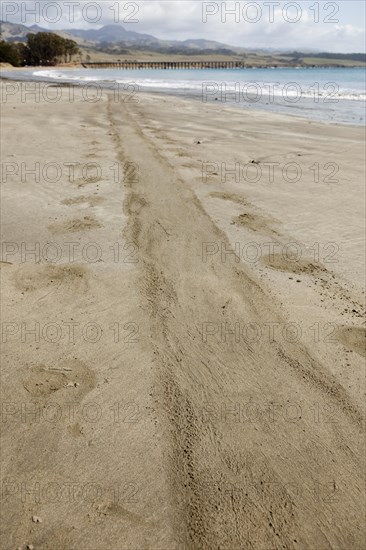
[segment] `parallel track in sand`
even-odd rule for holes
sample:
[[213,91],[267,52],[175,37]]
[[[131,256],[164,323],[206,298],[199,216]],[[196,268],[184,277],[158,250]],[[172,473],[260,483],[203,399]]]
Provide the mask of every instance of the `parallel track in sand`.
[[[75,87],[75,102],[22,101],[21,87],[3,106],[3,157],[10,166],[16,161],[31,170],[35,164],[75,165],[75,178],[63,170],[59,180],[12,172],[2,183],[2,237],[9,250],[1,262],[3,342],[2,355],[2,547],[42,550],[363,550],[365,545],[363,336],[361,279],[364,262],[361,247],[363,134],[359,128],[324,125],[277,115],[212,105],[166,96],[141,94],[138,102],[119,101],[107,90],[98,105],[87,101]],[[304,176],[297,186],[278,178],[273,184],[224,181],[215,173],[203,182],[202,162],[211,159],[230,168],[236,163],[300,161]],[[249,242],[287,244],[291,239],[305,249],[304,257],[289,269],[281,254],[275,255],[271,264],[266,253],[256,264],[221,252]],[[311,167],[337,159],[340,166],[340,185],[313,182]],[[331,241],[339,244],[338,264],[308,256],[315,240],[322,250]],[[41,251],[53,243],[62,253],[60,258],[36,256],[36,243]],[[281,330],[291,322],[303,330],[292,344]],[[100,175],[91,181],[82,174],[90,162],[100,167]],[[203,260],[203,243],[213,243],[219,252]],[[98,261],[81,253],[90,247],[101,251]],[[237,338],[236,325],[254,328]],[[279,327],[272,338],[267,337],[270,324]],[[69,243],[75,243],[75,258],[67,254]],[[312,332],[313,326],[323,327],[317,340]],[[255,338],[255,326],[263,330],[260,338]]]
[[[223,242],[229,244],[226,237],[205,211],[188,183],[180,177],[143,130],[143,107],[126,104],[115,106],[111,97],[107,109],[113,139],[119,161],[137,163],[138,171],[127,178],[128,195],[124,206],[128,219],[125,235],[127,240],[138,245],[140,258],[137,281],[142,310],[148,318],[150,345],[155,357],[154,408],[169,439],[166,462],[173,501],[177,544],[189,549],[247,549],[264,550],[285,548],[338,549],[361,549],[365,542],[362,528],[364,511],[362,450],[363,446],[363,415],[327,367],[313,359],[311,350],[297,344],[260,341],[252,344],[243,342],[238,347],[229,342],[202,339],[202,323],[209,321],[221,325],[226,320],[228,300],[231,313],[238,313],[246,323],[281,322],[279,308],[244,265],[216,260],[202,261],[202,243]],[[260,415],[253,422],[243,421],[238,415],[238,405],[248,402],[282,406],[292,402],[319,404],[337,412],[337,421],[326,423],[303,418],[300,422],[292,422],[282,416]]]

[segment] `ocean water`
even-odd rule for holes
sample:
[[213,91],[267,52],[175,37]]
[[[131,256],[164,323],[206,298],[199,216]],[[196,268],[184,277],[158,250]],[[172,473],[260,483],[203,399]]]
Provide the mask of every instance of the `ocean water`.
[[128,100],[135,102],[141,92],[177,95],[196,99],[204,103],[215,103],[246,109],[260,109],[306,117],[315,120],[337,123],[364,124],[366,112],[366,71],[361,68],[344,69],[334,68],[295,69],[289,68],[216,70],[212,69],[152,70],[82,69],[59,69],[46,68],[18,71],[2,71],[3,77],[14,79],[77,84],[85,88],[85,95],[92,100],[97,97],[98,89],[103,87],[115,90],[116,98],[123,92],[128,92]]

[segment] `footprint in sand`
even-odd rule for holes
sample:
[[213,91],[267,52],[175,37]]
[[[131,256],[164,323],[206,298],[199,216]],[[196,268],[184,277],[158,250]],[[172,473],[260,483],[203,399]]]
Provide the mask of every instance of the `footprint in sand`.
[[223,200],[230,201],[244,206],[248,206],[249,205],[248,201],[244,200],[246,199],[240,195],[234,193],[224,192],[212,192],[208,195],[213,198],[219,198]]
[[275,222],[258,213],[253,213],[245,212],[236,217],[234,217],[232,221],[232,225],[236,225],[240,227],[245,227],[253,231],[273,235],[279,235],[279,233],[274,229],[270,226]]
[[336,334],[337,339],[348,349],[355,352],[364,357],[366,357],[366,329],[362,327],[348,327],[344,326],[337,329]]
[[95,196],[86,196],[82,195],[77,197],[66,199],[65,199],[60,203],[68,206],[82,204],[87,204],[91,207],[93,207],[99,204],[105,200],[101,197]]
[[285,256],[282,254],[272,254],[263,256],[261,260],[264,265],[271,268],[275,270],[297,274],[316,274],[322,272],[326,272],[326,268],[319,263],[314,261],[308,261],[304,259],[297,259],[296,255],[291,258],[290,254]]
[[27,369],[27,373],[23,381],[23,386],[34,398],[47,398],[56,392],[68,392],[72,398],[80,399],[96,387],[96,377],[93,371],[80,361],[76,360],[68,360],[56,366],[34,365]]
[[83,428],[77,423],[75,424],[69,425],[67,429],[69,434],[73,437],[75,438],[80,437],[83,435]]
[[75,264],[49,265],[36,264],[34,265],[22,265],[15,274],[14,279],[14,283],[17,289],[23,291],[32,291],[49,287],[63,287],[64,290],[68,288],[79,291],[87,288],[87,269],[83,266]]
[[99,177],[95,177],[95,178],[90,177],[88,178],[78,178],[73,180],[73,183],[77,185],[79,188],[92,184],[98,183],[103,178]]
[[[250,212],[246,211],[232,219],[232,224],[241,227],[245,227],[253,231],[274,235],[278,235],[278,232],[272,227],[278,225],[278,221],[255,211]],[[248,208],[251,206],[245,198],[238,194],[226,192],[213,192],[209,194],[210,197],[232,202]]]
[[85,216],[82,218],[75,218],[62,223],[58,223],[48,226],[49,231],[54,234],[65,233],[70,232],[75,233],[77,232],[100,228],[102,227],[98,220],[91,216]]

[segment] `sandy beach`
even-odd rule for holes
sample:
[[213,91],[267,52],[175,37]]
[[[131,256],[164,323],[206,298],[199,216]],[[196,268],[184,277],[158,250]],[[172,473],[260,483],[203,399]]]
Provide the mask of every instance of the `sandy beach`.
[[364,301],[365,251],[364,127],[317,123],[304,119],[167,96],[137,94],[136,101],[104,91],[98,103],[87,102],[77,87],[70,96],[64,86],[60,101],[22,99],[21,84],[2,101],[2,433],[2,480],[3,548],[103,550],[270,550],[274,549],[361,550],[365,545],[364,457],[365,349]]

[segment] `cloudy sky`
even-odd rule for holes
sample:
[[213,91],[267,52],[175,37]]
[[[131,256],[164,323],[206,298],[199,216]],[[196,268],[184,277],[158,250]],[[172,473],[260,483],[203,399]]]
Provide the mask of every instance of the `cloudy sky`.
[[95,29],[107,24],[122,24],[126,29],[151,34],[162,39],[175,39],[202,38],[219,41],[227,44],[252,48],[262,48],[310,49],[337,52],[365,52],[365,2],[361,0],[340,0],[333,2],[326,0],[298,0],[294,2],[269,1],[263,0],[234,2],[191,0],[149,0],[143,1],[101,0],[94,2],[87,0],[65,0],[18,1],[2,0],[1,9],[1,20],[22,23],[28,26],[36,24],[51,30],[72,28]]

